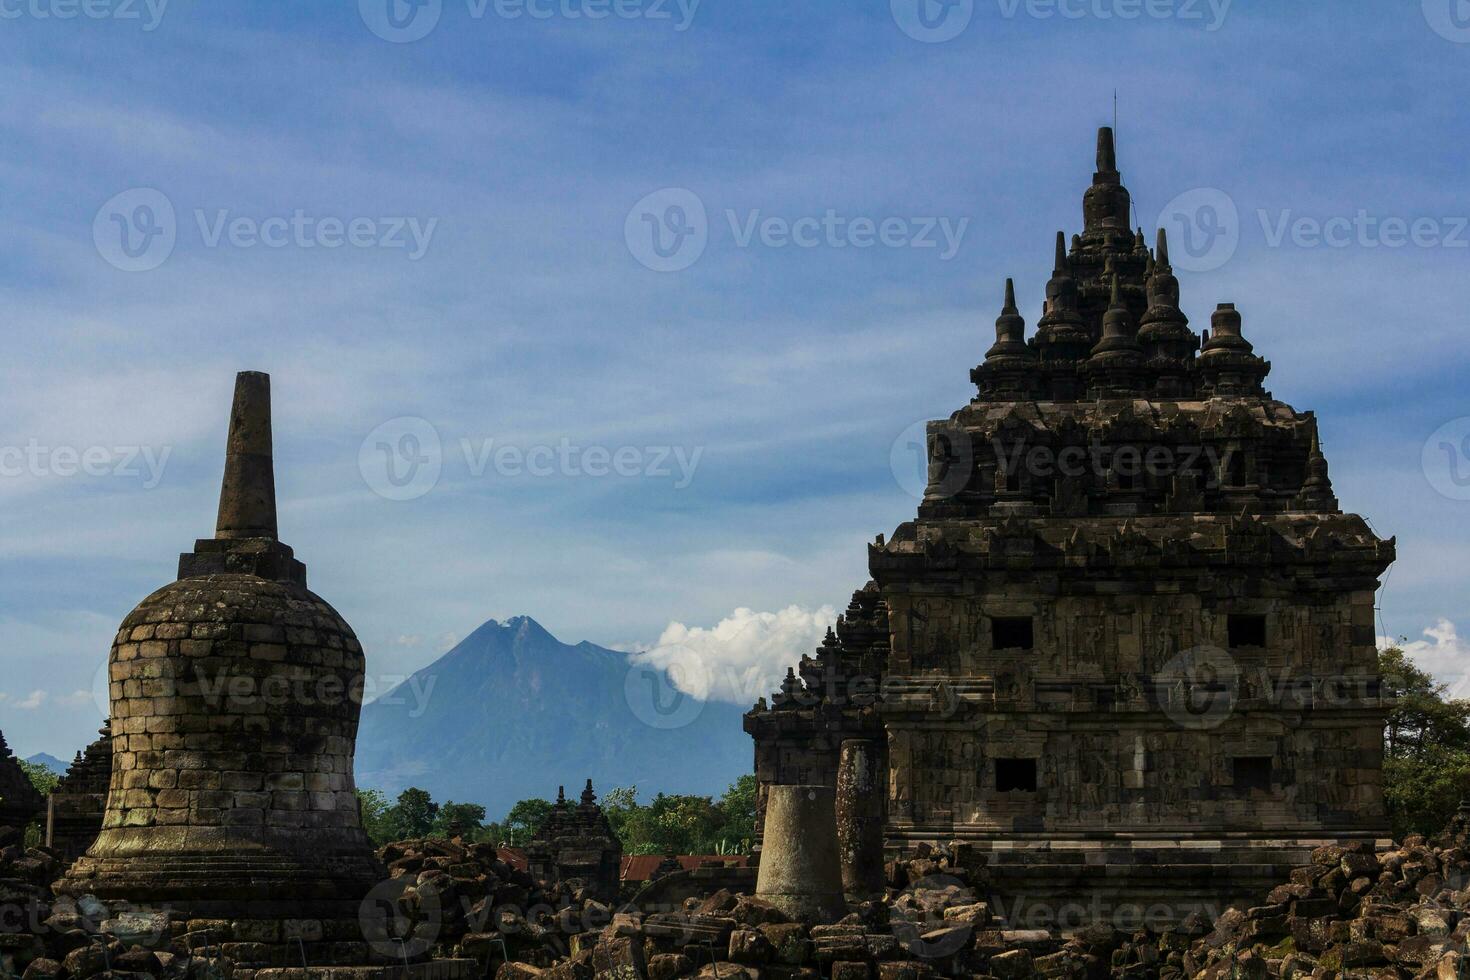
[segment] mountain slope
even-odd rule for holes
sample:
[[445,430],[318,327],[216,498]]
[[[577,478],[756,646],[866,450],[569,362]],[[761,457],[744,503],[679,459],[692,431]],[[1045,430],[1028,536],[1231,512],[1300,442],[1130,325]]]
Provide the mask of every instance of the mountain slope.
[[559,784],[575,794],[589,776],[600,790],[636,784],[647,796],[657,791],[718,796],[737,777],[752,770],[753,748],[741,725],[742,707],[718,702],[705,702],[687,725],[663,728],[655,726],[684,720],[699,704],[685,699],[666,715],[653,706],[654,680],[639,671],[630,683],[627,655],[586,643],[564,645],[529,617],[487,622],[434,663],[364,708],[357,746],[356,776],[359,787],[379,789],[393,796],[410,785],[428,790],[436,800],[483,803],[491,819],[500,819],[520,798],[553,798]]
[[30,763],[43,765],[58,775],[64,774],[68,768],[69,764],[47,753],[43,752],[34,755],[24,760]]

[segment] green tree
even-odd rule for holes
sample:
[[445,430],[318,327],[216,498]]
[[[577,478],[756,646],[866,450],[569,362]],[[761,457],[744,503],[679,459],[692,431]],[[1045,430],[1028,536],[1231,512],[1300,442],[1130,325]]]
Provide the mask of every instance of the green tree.
[[427,837],[432,830],[440,808],[432,799],[428,792],[411,786],[400,794],[395,805],[389,810],[388,821],[395,840]]
[[[47,766],[18,759],[19,764],[34,787],[44,797],[53,791],[61,777]],[[24,842],[27,847],[37,846],[42,842],[44,831],[45,817],[44,810],[39,820],[24,829]]]
[[48,795],[60,781],[60,775],[45,765],[21,760],[17,760],[36,790],[43,796]]
[[484,827],[486,812],[484,805],[448,801],[440,807],[433,824],[432,836],[449,838],[461,836],[474,841]]
[[553,805],[550,801],[538,798],[531,798],[517,802],[499,825],[502,831],[504,842],[512,846],[523,846],[530,841],[550,813]]
[[1385,799],[1394,835],[1399,838],[1414,833],[1432,835],[1445,827],[1461,800],[1470,797],[1470,701],[1447,698],[1448,688],[1417,667],[1398,646],[1380,651],[1379,665],[1387,694],[1396,698],[1385,724],[1383,774]]
[[390,816],[392,810],[385,794],[378,790],[359,788],[357,792],[362,824],[364,830],[375,847],[380,847],[394,840],[394,830]]
[[721,847],[717,847],[715,853],[748,853],[753,849],[756,832],[758,782],[753,774],[746,774],[738,778],[728,789],[717,805],[724,815],[725,823],[722,829]]

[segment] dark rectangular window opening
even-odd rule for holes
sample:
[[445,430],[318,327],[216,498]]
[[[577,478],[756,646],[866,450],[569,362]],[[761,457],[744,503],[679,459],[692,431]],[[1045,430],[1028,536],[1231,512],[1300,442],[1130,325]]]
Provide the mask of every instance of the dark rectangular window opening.
[[1019,474],[1015,472],[1007,473],[1005,484],[1007,492],[1020,492],[1022,488]]
[[1036,759],[1003,759],[997,758],[996,763],[996,792],[1035,792],[1037,788]]
[[1231,487],[1246,487],[1247,476],[1246,469],[1246,460],[1244,452],[1239,450],[1231,450],[1227,452],[1226,463],[1226,470],[1225,485]]
[[1033,621],[1031,617],[992,617],[992,648],[997,649],[1016,649],[1031,650],[1034,644]]
[[1228,645],[1232,648],[1249,646],[1258,647],[1266,647],[1266,616],[1257,614],[1229,614],[1228,619]]
[[1270,757],[1238,757],[1233,759],[1233,786],[1239,790],[1258,790],[1269,791],[1271,787],[1272,766]]

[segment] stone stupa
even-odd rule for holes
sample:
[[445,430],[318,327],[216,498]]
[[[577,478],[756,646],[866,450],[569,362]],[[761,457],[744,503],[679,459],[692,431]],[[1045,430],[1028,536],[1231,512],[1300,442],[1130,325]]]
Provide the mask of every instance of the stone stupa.
[[353,631],[330,605],[307,589],[305,567],[277,537],[268,374],[246,371],[237,377],[216,534],[180,557],[178,580],[153,593],[122,621],[109,657],[112,763],[107,806],[100,836],[57,884],[57,892],[169,912],[170,918],[233,923],[213,938],[234,943],[241,960],[354,963],[371,956],[357,918],[363,898],[386,876],[361,826],[353,769],[365,660]]

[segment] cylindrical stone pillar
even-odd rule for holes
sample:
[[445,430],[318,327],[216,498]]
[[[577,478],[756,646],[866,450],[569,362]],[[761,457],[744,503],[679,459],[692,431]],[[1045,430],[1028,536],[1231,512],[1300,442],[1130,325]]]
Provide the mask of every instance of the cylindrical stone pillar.
[[836,834],[834,792],[831,787],[804,785],[777,785],[770,786],[756,892],[757,897],[769,901],[790,916],[812,922],[834,922],[846,914]]
[[842,742],[837,776],[836,819],[843,888],[847,895],[860,899],[881,893],[884,889],[881,797],[879,793],[878,755],[875,742],[868,739],[849,739]]

